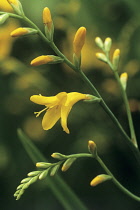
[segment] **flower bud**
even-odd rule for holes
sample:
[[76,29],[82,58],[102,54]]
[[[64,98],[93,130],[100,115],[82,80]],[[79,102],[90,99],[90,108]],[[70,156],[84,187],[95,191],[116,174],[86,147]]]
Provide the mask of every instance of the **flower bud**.
[[13,37],[18,37],[28,35],[36,34],[39,32],[37,30],[30,28],[25,28],[19,27],[21,28],[18,28],[13,31],[12,31],[10,35]]
[[106,63],[107,61],[107,56],[106,58],[105,54],[101,53],[96,53],[96,57],[100,60]]
[[84,27],[80,27],[77,31],[74,38],[73,45],[73,50],[77,57],[80,57],[82,48],[83,48],[85,42],[86,34],[86,28]]
[[29,181],[31,178],[29,176],[28,178],[24,178],[21,182],[21,183],[25,183]]
[[125,72],[126,73],[122,73],[120,76],[120,79],[123,89],[126,90],[126,87],[128,78],[128,74]]
[[95,156],[97,155],[97,147],[95,143],[94,142],[94,141],[89,140],[88,143],[88,148],[89,152]]
[[119,68],[118,67],[120,56],[120,50],[118,49],[116,49],[113,54],[113,57],[112,62],[114,71],[115,71]]
[[96,176],[90,183],[91,186],[93,187],[108,180],[112,179],[112,177],[108,175],[104,174],[103,174]]
[[60,166],[61,165],[56,165],[51,169],[50,176],[54,176],[58,170]]
[[[31,179],[30,180],[27,184],[24,185],[27,185],[28,188],[30,184],[32,184],[38,180],[38,176],[36,176]],[[21,189],[26,189],[24,187]]]
[[[24,185],[25,184],[21,184],[15,189],[17,190],[21,189]],[[30,179],[30,178],[29,177],[29,179]]]
[[50,30],[51,28],[52,22],[51,13],[48,7],[45,7],[43,11],[43,21],[44,25],[47,25]]
[[56,159],[62,160],[66,158],[66,156],[60,153],[53,153],[51,156]]
[[76,159],[77,158],[70,158],[66,160],[63,165],[61,169],[63,172],[67,171]]
[[27,175],[27,176],[32,177],[33,177],[39,174],[41,172],[39,171],[31,171],[33,172],[29,172]]
[[96,37],[95,40],[96,45],[101,49],[103,49],[104,45],[103,42],[100,37]]
[[37,57],[31,61],[31,65],[33,66],[37,66],[45,64],[52,64],[61,63],[65,60],[57,56],[49,55],[43,55],[38,57]]
[[7,1],[12,7],[15,12],[19,15],[25,16],[24,15],[24,14],[22,6],[19,0],[7,0]]
[[6,13],[2,15],[0,15],[0,25],[4,23],[9,17],[9,15],[10,14]]
[[53,40],[54,28],[53,21],[52,20],[51,13],[48,7],[45,7],[43,11],[43,22],[45,26],[45,33],[48,40],[51,41]]
[[39,168],[45,169],[53,165],[50,163],[42,162],[38,162],[37,164],[36,162],[36,167]]
[[74,38],[73,45],[73,52],[74,50],[73,57],[73,62],[75,66],[79,69],[80,69],[81,63],[81,51],[84,45],[86,36],[86,28],[84,27],[80,27],[77,31]]
[[112,44],[112,42],[111,38],[107,37],[109,38],[106,38],[104,44],[104,48],[105,52],[109,52]]
[[47,174],[48,176],[49,169],[46,170],[44,170],[39,176],[40,181],[41,180],[45,178],[46,178]]

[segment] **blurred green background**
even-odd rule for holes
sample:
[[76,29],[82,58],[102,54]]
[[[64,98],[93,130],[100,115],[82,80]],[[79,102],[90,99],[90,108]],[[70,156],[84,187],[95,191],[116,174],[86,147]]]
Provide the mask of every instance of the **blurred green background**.
[[[68,124],[70,131],[69,135],[63,132],[59,122],[50,131],[43,131],[41,124],[42,116],[35,118],[34,111],[39,111],[42,107],[29,101],[30,96],[34,94],[40,94],[48,96],[56,95],[57,93],[62,91],[71,92],[75,91],[83,93],[90,93],[90,91],[73,71],[63,64],[53,65],[46,65],[34,68],[30,66],[30,61],[36,57],[45,54],[53,54],[53,51],[37,36],[32,36],[14,39],[9,36],[11,31],[20,26],[29,27],[24,23],[11,18],[10,20],[0,27],[0,106],[0,196],[0,202],[1,210],[21,210],[30,209],[34,210],[59,209],[64,209],[48,188],[43,183],[43,181],[38,182],[29,187],[19,201],[15,201],[13,194],[20,181],[25,178],[28,172],[35,170],[35,166],[30,159],[17,136],[17,129],[21,128],[25,133],[40,150],[49,161],[53,161],[50,155],[54,152],[69,154],[81,152],[87,152],[87,144],[88,140],[94,140],[97,145],[99,153],[112,172],[124,186],[137,195],[140,193],[140,186],[139,181],[140,171],[136,161],[132,153],[123,140],[123,138],[117,129],[112,123],[110,119],[97,103],[96,105],[79,102],[73,107],[68,120]],[[72,43],[75,32],[81,26],[87,27],[87,39],[82,54],[82,66],[83,70],[93,83],[128,133],[129,132],[125,108],[122,101],[118,87],[108,66],[102,63],[96,59],[95,53],[100,51],[95,45],[94,40],[96,36],[100,36],[103,40],[107,37],[111,37],[113,41],[112,51],[117,48],[121,49],[120,73],[125,71],[129,74],[129,78],[127,90],[135,128],[137,137],[139,142],[140,136],[139,126],[140,124],[140,35],[140,1],[136,0],[68,0],[21,0],[26,15],[39,26],[43,32],[42,11],[45,6],[50,8],[54,22],[55,28],[54,40],[59,49],[72,61]],[[65,173],[60,173],[60,175],[90,210],[133,210],[139,210],[140,204],[128,197],[116,188],[112,182],[107,182],[94,188],[90,187],[89,182],[97,175],[104,172],[94,160],[82,159],[74,163],[72,167]],[[7,7],[6,0],[0,0],[0,11],[11,11],[10,7]]]

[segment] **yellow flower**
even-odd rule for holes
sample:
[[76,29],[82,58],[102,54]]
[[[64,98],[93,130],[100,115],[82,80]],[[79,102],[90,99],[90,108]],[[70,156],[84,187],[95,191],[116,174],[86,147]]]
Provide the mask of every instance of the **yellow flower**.
[[73,105],[77,102],[81,100],[86,100],[90,99],[90,96],[86,94],[82,94],[77,92],[65,93],[67,92],[61,92],[54,96],[48,97],[47,97],[40,95],[34,95],[30,97],[30,100],[35,103],[46,106],[47,107],[39,112],[35,112],[37,118],[43,111],[46,111],[42,121],[42,126],[44,130],[48,130],[52,128],[61,117],[61,125],[64,131],[69,134],[70,133],[68,128],[67,125],[67,119]]

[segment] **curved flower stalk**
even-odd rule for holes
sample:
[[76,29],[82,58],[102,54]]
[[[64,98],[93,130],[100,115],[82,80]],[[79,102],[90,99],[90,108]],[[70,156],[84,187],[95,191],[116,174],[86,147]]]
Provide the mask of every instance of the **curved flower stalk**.
[[40,95],[34,95],[30,97],[30,100],[35,103],[46,106],[46,108],[39,112],[35,112],[37,118],[43,111],[46,111],[42,121],[42,126],[44,130],[48,130],[52,128],[61,117],[61,125],[64,131],[69,134],[70,133],[68,128],[67,125],[67,120],[69,113],[71,110],[73,105],[79,101],[82,100],[91,100],[92,97],[94,97],[87,94],[82,94],[77,92],[65,93],[67,92],[62,92],[60,93],[59,93],[55,96],[47,97]]
[[32,184],[39,180],[45,179],[48,175],[53,176],[56,174],[60,167],[61,167],[62,172],[63,172],[67,171],[78,158],[95,158],[100,165],[105,171],[108,174],[101,174],[97,176],[91,180],[90,185],[93,187],[97,186],[97,185],[110,180],[113,181],[116,186],[122,191],[129,196],[137,201],[139,201],[140,203],[140,197],[137,196],[132,193],[123,186],[120,183],[114,176],[103,162],[97,153],[97,149],[96,144],[92,141],[90,140],[88,143],[88,149],[90,153],[82,153],[69,155],[65,155],[60,153],[53,153],[51,156],[59,161],[55,163],[41,162],[36,163],[37,170],[35,171],[33,171],[27,174],[28,177],[23,179],[20,184],[17,188],[16,193],[15,191],[14,197],[16,197],[16,200],[19,200],[22,195],[27,188]]
[[111,46],[112,42],[111,38],[106,38],[104,44],[100,37],[96,37],[95,40],[95,41],[97,45],[104,53],[96,53],[97,58],[102,61],[108,64],[114,74],[114,76],[119,86],[126,109],[126,113],[127,113],[128,120],[131,136],[131,141],[136,148],[138,148],[137,140],[136,137],[133,122],[131,114],[130,109],[126,92],[126,88],[128,76],[127,73],[122,73],[119,78],[118,69],[120,57],[120,50],[118,49],[115,50],[113,54],[112,61],[111,61],[109,53],[110,53]]

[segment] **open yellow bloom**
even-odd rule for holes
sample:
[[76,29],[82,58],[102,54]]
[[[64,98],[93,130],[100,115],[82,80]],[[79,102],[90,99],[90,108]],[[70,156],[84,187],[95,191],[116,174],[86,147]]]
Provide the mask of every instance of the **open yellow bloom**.
[[46,106],[46,108],[39,112],[35,112],[37,118],[43,111],[46,111],[42,121],[42,126],[44,130],[48,130],[52,128],[61,117],[61,125],[63,129],[66,133],[69,133],[69,130],[67,126],[67,119],[73,105],[77,102],[81,100],[86,100],[90,99],[90,96],[86,94],[82,94],[77,92],[65,93],[67,92],[60,92],[55,96],[47,97],[40,95],[34,95],[30,97],[30,100],[35,103]]

